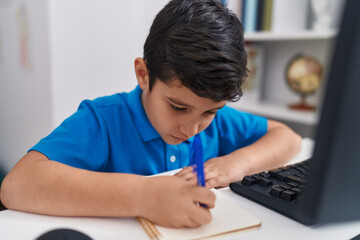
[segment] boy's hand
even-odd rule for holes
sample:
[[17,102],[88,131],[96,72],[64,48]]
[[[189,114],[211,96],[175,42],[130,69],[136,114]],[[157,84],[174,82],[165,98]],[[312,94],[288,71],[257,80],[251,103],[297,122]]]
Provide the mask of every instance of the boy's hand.
[[[197,227],[204,224],[208,224],[211,220],[211,214],[208,208],[209,208],[213,208],[215,203],[215,194],[206,188],[194,185],[180,178],[172,176],[161,176],[157,177],[151,177],[146,179],[146,184],[144,184],[142,209],[140,211],[142,216],[161,226],[178,228],[183,227]],[[199,206],[199,203],[205,204],[209,207],[206,208]]]
[[[211,188],[226,187],[232,182],[241,180],[244,176],[244,173],[242,172],[242,168],[239,164],[239,161],[233,160],[235,159],[230,159],[225,156],[221,157],[214,158],[209,160],[204,163],[204,171],[205,175],[206,187]],[[197,184],[196,170],[194,173],[192,165],[189,167],[185,167],[174,175],[184,179],[188,181],[193,184]]]

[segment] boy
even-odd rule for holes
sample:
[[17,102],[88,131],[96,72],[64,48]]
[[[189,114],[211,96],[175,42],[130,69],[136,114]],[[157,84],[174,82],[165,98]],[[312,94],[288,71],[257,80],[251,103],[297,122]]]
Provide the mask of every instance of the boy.
[[[134,91],[82,102],[77,112],[66,120],[48,136],[35,145],[16,165],[4,180],[1,190],[1,199],[7,208],[44,214],[67,216],[143,216],[160,225],[171,227],[194,227],[211,222],[210,209],[201,207],[198,202],[213,208],[215,199],[214,194],[207,188],[227,186],[230,182],[240,180],[246,175],[282,165],[297,153],[300,147],[300,137],[282,124],[253,115],[239,112],[224,105],[228,101],[236,101],[242,95],[241,86],[246,76],[246,54],[243,44],[243,31],[239,20],[216,0],[172,0],[156,16],[144,46],[144,58],[135,58],[135,71],[138,85]],[[195,176],[190,166],[190,151],[194,137],[198,133],[204,149],[206,188],[196,186]],[[175,169],[185,167],[174,176],[141,177]]]

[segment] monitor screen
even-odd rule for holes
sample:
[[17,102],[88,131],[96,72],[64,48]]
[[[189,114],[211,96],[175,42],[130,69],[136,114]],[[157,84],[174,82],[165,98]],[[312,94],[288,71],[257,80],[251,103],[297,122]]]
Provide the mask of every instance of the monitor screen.
[[310,162],[310,167],[307,190],[304,196],[303,208],[306,213],[322,222],[327,221],[340,221],[345,220],[360,219],[360,105],[360,16],[359,12],[360,6],[360,1],[356,0],[348,0],[345,6],[340,29],[336,42],[332,60],[328,75],[328,81],[325,94],[322,105],[320,120],[317,130],[316,137],[316,143],[313,158]]

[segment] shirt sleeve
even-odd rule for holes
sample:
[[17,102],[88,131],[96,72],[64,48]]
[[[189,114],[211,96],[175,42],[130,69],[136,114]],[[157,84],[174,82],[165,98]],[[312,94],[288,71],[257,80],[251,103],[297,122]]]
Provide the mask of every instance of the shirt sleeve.
[[100,171],[106,168],[109,150],[108,138],[105,124],[101,113],[92,101],[84,100],[80,105],[76,113],[68,118],[58,127],[46,137],[42,139],[33,147],[29,151],[35,150],[45,155],[51,160],[57,161],[74,167],[96,171]]
[[228,154],[238,149],[249,145],[255,142],[264,135],[266,134],[267,130],[267,119],[263,117],[254,115],[249,113],[241,112],[237,110],[227,106],[226,105],[223,109],[219,110],[216,119],[216,123],[218,126],[220,139],[219,140],[219,152],[220,156]]

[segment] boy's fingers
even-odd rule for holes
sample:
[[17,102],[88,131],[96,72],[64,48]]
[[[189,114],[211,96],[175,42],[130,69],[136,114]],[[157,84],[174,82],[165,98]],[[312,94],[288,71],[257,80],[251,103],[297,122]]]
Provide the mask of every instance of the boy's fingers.
[[191,227],[197,227],[201,225],[210,223],[212,219],[212,216],[209,210],[209,209],[202,207],[196,207],[195,211],[194,209],[194,214],[191,216],[193,224],[195,224]]
[[213,170],[215,169],[206,168],[205,170],[204,168],[205,179],[206,181],[212,179],[212,178],[216,178],[218,175],[218,171]]
[[195,177],[191,177],[193,178],[186,180],[193,185],[197,185],[197,178]]
[[219,177],[208,179],[210,180],[206,181],[206,187],[209,188],[217,188],[226,187],[230,184],[229,180],[222,176],[217,176]]
[[193,200],[198,203],[204,204],[209,208],[213,208],[215,205],[215,200],[216,198],[214,193],[208,189],[203,187],[196,187],[196,191],[193,192]]
[[180,171],[175,174],[175,176],[181,177],[189,173],[192,173],[193,171],[193,169],[190,165],[189,167],[185,167]]
[[175,176],[183,178],[186,180],[189,180],[195,177],[196,177],[196,172],[194,172],[192,167],[185,167],[184,169],[179,172],[175,174]]
[[184,174],[181,176],[177,176],[180,177],[188,181],[192,179],[192,178],[196,178],[196,173],[189,172],[189,173]]
[[210,188],[214,188],[222,186],[224,186],[224,182],[225,180],[222,176],[216,175],[213,176],[215,177],[212,177],[207,180],[206,181],[206,187]]
[[217,182],[216,179],[212,178],[214,179],[211,179],[207,181],[206,182],[206,187],[210,189],[211,188],[213,188],[217,186]]

